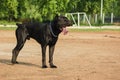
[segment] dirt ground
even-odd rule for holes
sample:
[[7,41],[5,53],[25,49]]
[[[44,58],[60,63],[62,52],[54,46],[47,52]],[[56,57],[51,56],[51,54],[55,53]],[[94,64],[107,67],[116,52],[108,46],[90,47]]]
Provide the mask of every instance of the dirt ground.
[[[56,69],[50,69],[52,68],[42,69],[41,66],[41,50],[40,46],[36,41],[32,39],[26,42],[25,46],[24,47],[20,53],[18,57],[18,60],[20,64],[12,65],[10,62],[12,53],[11,52],[14,47],[15,47],[16,43],[15,34],[14,36],[14,31],[0,30],[0,80],[120,80],[120,32],[95,32],[97,33],[91,32],[70,32],[66,35],[61,34],[58,41],[56,45],[54,57],[54,63],[59,67]],[[48,48],[47,51],[47,64],[49,67],[48,58]]]

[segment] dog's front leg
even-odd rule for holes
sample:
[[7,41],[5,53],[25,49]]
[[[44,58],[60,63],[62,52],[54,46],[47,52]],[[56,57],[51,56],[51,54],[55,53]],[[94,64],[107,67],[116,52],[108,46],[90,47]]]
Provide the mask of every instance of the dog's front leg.
[[49,45],[49,59],[50,67],[52,68],[56,68],[58,67],[54,65],[53,62],[53,57],[55,45],[51,45],[53,46]]
[[47,68],[46,61],[46,47],[48,46],[42,46],[42,68]]

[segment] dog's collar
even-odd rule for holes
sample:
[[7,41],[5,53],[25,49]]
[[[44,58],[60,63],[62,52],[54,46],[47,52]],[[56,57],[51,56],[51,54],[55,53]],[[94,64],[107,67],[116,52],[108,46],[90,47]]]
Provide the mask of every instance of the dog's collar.
[[52,28],[51,23],[50,21],[50,25],[49,28],[50,26],[50,30],[51,34],[55,37],[59,37],[58,36],[54,34]]

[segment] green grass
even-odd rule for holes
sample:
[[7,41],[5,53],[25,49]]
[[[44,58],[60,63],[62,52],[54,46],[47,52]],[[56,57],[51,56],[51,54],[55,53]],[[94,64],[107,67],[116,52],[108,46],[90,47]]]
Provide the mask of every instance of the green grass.
[[0,30],[15,30],[17,28],[15,27],[0,27]]
[[[91,29],[91,28],[87,29],[68,29],[69,31],[74,32],[99,32],[112,31],[120,32],[120,29],[106,29],[96,28],[92,29],[94,28]],[[16,30],[16,27],[0,27],[0,30]]]
[[0,20],[0,24],[3,25],[15,25],[16,23],[17,22],[11,21]]
[[120,32],[120,29],[102,29],[99,28],[95,29],[69,29],[69,31],[76,32],[102,32],[109,31],[113,31]]

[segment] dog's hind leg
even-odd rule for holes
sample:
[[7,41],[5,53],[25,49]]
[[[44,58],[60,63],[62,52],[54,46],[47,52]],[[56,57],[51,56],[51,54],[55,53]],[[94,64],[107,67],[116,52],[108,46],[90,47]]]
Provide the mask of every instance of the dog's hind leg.
[[21,42],[20,44],[19,42],[13,50],[12,53],[12,58],[11,62],[14,64],[18,63],[16,60],[18,55],[20,51],[23,47],[25,42]]
[[25,42],[26,42],[27,34],[24,34],[24,31],[20,30],[22,29],[17,29],[19,30],[16,30],[16,34],[17,42],[16,47],[13,49],[12,54],[12,58],[11,62],[14,64],[19,63],[15,60],[17,60],[17,57],[20,51],[23,47]]

